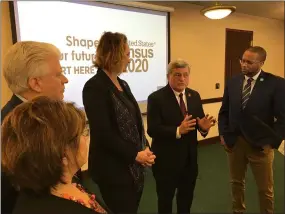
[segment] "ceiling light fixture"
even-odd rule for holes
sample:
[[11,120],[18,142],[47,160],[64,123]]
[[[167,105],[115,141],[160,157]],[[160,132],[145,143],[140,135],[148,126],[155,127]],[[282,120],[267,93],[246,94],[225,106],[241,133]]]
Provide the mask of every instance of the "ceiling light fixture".
[[226,17],[232,13],[235,12],[236,8],[235,6],[230,6],[222,5],[216,2],[216,5],[214,6],[207,7],[202,9],[201,12],[203,15],[210,19],[221,19]]

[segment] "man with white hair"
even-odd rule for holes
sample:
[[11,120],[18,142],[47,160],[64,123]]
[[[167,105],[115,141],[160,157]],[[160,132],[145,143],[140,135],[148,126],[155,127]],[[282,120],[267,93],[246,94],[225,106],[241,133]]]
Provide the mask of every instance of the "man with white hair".
[[[3,73],[9,87],[13,93],[11,98],[1,111],[1,123],[9,112],[13,110],[18,105],[25,101],[30,100],[38,96],[47,96],[56,99],[63,99],[64,87],[68,80],[63,74],[60,63],[61,53],[54,45],[48,43],[31,41],[23,41],[15,44],[11,47],[5,57],[3,65]],[[1,180],[2,183],[1,188],[1,213],[12,213],[17,196],[17,192],[11,184],[7,176],[2,171]]]

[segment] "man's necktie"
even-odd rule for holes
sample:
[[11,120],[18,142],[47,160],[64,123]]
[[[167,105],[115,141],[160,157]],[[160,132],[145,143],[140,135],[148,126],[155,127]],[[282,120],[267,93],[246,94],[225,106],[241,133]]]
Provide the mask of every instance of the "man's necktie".
[[183,115],[184,116],[186,116],[187,112],[185,104],[183,98],[183,93],[181,93],[179,94],[180,102],[180,108]]
[[243,90],[242,97],[242,109],[244,109],[245,108],[250,96],[251,88],[251,84],[253,80],[254,79],[250,78],[247,80],[247,83],[244,88]]

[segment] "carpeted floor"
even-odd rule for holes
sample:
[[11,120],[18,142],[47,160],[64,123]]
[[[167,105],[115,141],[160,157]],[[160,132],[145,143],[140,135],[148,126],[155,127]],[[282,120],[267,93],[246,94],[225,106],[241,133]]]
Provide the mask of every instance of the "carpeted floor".
[[[231,213],[231,197],[229,179],[228,166],[226,154],[223,149],[219,144],[216,144],[199,147],[199,172],[192,209],[192,213]],[[275,213],[284,213],[284,157],[280,152],[276,151],[275,154],[274,169],[275,191]],[[139,213],[156,213],[157,209],[157,200],[154,179],[150,170],[148,170],[146,178],[145,186],[139,210]],[[252,174],[250,168],[248,169],[246,180],[246,193],[245,197],[246,199],[247,213],[259,213],[259,205],[258,201],[257,188]],[[86,187],[98,194],[98,187],[90,180],[86,180],[85,183]],[[174,199],[173,208],[174,212],[176,212],[176,204]]]

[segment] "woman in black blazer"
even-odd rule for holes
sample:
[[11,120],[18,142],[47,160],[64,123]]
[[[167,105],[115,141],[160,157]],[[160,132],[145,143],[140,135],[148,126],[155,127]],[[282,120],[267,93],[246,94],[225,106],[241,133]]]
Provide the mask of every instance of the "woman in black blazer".
[[20,191],[16,204],[12,214],[56,214],[71,213],[75,214],[110,213],[108,209],[99,201],[95,195],[87,191],[84,187],[79,184],[73,183],[73,177],[78,170],[87,162],[87,138],[89,131],[86,127],[86,118],[84,112],[76,108],[73,104],[55,100],[45,97],[39,97],[23,103],[19,105],[9,114],[4,119],[1,131],[2,155],[2,169],[11,180],[16,189]]
[[98,68],[97,74],[87,81],[83,90],[83,102],[89,123],[90,127],[90,140],[88,168],[90,174],[92,178],[98,185],[103,198],[108,207],[115,213],[135,213],[137,212],[144,184],[144,166],[151,166],[154,162],[155,157],[149,149],[148,143],[145,137],[141,114],[137,103],[127,83],[118,77],[121,73],[125,71],[130,60],[130,52],[126,36],[122,34],[118,33],[105,32],[102,36],[97,47],[94,65]]

